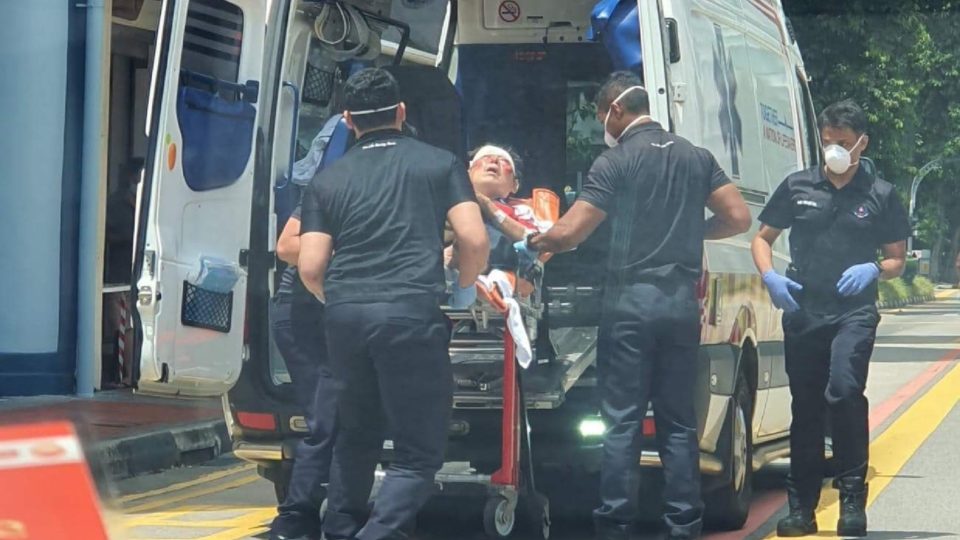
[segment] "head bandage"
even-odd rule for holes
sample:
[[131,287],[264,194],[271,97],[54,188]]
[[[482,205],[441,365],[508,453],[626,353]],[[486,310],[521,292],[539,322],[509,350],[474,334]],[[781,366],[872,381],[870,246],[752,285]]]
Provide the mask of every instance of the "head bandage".
[[396,104],[380,108],[355,111],[348,111],[352,116],[365,115],[388,111],[399,107],[399,103]]
[[493,156],[504,159],[508,162],[513,170],[516,171],[516,167],[513,158],[509,152],[499,147],[491,145],[487,145],[480,148],[475,154],[470,164],[471,167],[479,160],[485,157]]

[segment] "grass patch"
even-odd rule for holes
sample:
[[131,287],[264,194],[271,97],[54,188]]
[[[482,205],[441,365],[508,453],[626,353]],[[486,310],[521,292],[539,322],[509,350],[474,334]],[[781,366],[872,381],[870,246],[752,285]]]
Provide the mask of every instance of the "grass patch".
[[917,276],[910,283],[900,278],[879,283],[880,302],[886,305],[890,305],[902,302],[909,302],[912,298],[932,296],[934,292],[934,285],[928,278],[921,276]]
[[919,276],[913,279],[913,286],[915,293],[920,296],[929,296],[933,295],[935,291],[935,287],[932,281],[923,276]]

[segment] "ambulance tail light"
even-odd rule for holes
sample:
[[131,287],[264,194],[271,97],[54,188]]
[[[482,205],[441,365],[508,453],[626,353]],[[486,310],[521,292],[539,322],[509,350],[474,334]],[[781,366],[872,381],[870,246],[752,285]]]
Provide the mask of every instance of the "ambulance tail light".
[[244,428],[262,431],[277,431],[277,422],[276,418],[273,414],[265,413],[258,413],[238,411],[236,414],[237,423]]

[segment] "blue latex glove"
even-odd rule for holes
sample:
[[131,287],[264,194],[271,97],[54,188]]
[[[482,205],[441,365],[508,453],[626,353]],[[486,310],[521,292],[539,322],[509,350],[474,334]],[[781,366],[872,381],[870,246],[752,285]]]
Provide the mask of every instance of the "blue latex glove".
[[788,313],[795,312],[801,308],[791,294],[791,290],[800,292],[803,288],[802,285],[784,276],[779,275],[774,270],[770,270],[762,275],[763,282],[767,288],[773,304],[779,309],[781,309]]
[[518,255],[521,268],[526,268],[536,262],[538,256],[538,252],[527,245],[526,239],[518,241],[513,244],[514,249]]
[[468,309],[477,299],[476,285],[472,284],[466,287],[459,286],[459,271],[453,271],[453,290],[449,302],[450,307],[456,309]]
[[861,293],[871,284],[879,278],[880,274],[880,270],[875,263],[863,263],[851,267],[844,271],[837,285],[837,289],[841,296],[847,297],[856,295]]

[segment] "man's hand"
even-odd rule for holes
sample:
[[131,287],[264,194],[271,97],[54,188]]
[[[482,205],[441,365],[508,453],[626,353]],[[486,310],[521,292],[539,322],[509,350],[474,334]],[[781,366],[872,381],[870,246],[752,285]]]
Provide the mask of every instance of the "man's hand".
[[881,273],[879,265],[875,263],[863,263],[851,267],[844,271],[837,285],[837,289],[841,296],[847,297],[854,296],[863,292],[868,286],[879,278]]
[[472,283],[466,286],[460,286],[460,276],[459,271],[453,271],[453,291],[449,301],[450,307],[456,309],[468,309],[477,299],[476,285]]
[[538,256],[536,250],[529,246],[528,242],[530,237],[533,236],[532,234],[523,240],[515,242],[513,246],[518,255],[521,268],[525,268],[536,262]]
[[767,288],[772,301],[775,307],[789,313],[800,310],[800,306],[793,297],[790,291],[801,291],[803,286],[784,276],[779,275],[773,270],[769,270],[762,275],[763,281]]
[[606,213],[588,202],[577,200],[567,213],[548,231],[542,234],[536,234],[528,238],[526,246],[537,251],[555,253],[561,253],[575,248],[590,236],[594,231],[606,218]]

